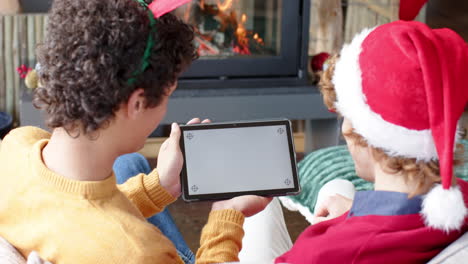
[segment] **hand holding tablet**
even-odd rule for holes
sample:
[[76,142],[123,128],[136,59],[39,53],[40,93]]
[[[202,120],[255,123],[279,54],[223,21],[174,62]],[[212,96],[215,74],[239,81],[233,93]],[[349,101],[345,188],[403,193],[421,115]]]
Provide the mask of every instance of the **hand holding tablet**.
[[225,199],[247,194],[266,196],[273,196],[297,194],[300,189],[298,181],[295,155],[290,122],[286,120],[273,120],[269,121],[254,121],[227,123],[198,124],[185,126],[181,126],[182,135],[180,141],[180,145],[184,158],[184,164],[181,175],[182,195],[185,201]]

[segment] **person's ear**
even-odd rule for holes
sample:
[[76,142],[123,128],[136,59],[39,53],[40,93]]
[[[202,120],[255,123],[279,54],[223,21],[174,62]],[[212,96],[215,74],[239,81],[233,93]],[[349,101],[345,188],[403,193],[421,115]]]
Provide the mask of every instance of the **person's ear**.
[[129,118],[134,119],[138,117],[144,110],[146,101],[144,95],[144,90],[140,88],[140,89],[135,90],[130,96],[127,102],[127,114]]
[[173,84],[169,86],[166,90],[167,95],[170,96],[176,89],[178,85],[178,80],[175,80]]

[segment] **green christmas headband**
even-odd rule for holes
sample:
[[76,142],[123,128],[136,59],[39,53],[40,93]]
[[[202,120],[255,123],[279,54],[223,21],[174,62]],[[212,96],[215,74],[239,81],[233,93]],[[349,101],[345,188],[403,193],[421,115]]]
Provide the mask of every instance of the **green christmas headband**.
[[145,50],[140,67],[136,71],[132,73],[132,77],[131,78],[127,80],[127,84],[132,85],[137,81],[138,76],[142,74],[147,68],[149,65],[149,61],[148,61],[150,57],[152,49],[155,43],[153,35],[156,28],[156,20],[154,15],[150,8],[149,8],[147,3],[143,0],[135,0],[138,2],[144,7],[148,10],[148,14],[150,22],[150,29],[148,38]]
[[134,0],[147,9],[150,22],[150,29],[148,38],[145,50],[140,67],[134,72],[133,72],[131,77],[127,81],[127,85],[133,85],[137,80],[140,75],[146,70],[149,65],[149,60],[155,41],[153,36],[156,29],[156,19],[167,13],[171,12],[182,5],[187,3],[192,0],[156,0],[148,4],[143,0]]

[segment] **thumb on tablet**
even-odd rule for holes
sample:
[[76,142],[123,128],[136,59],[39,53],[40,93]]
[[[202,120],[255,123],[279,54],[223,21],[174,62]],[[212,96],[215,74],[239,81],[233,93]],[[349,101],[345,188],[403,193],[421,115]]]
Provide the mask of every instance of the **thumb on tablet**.
[[180,180],[179,176],[183,165],[183,159],[181,151],[179,145],[179,141],[181,133],[179,126],[174,122],[171,127],[171,132],[169,137],[162,145],[159,151],[156,168],[159,174],[159,179],[162,187],[166,189],[169,193],[175,197],[178,197],[180,194]]
[[179,142],[181,134],[181,131],[179,125],[176,123],[172,123],[171,128],[170,139],[174,141],[176,141],[171,144],[173,144],[175,143],[175,146],[179,146]]

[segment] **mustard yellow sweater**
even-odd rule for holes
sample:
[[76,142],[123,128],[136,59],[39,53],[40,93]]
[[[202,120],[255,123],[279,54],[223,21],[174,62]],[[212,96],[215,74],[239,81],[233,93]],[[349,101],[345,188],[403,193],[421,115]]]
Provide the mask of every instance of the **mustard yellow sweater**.
[[[175,199],[159,185],[159,178],[155,170],[148,175],[141,174],[118,186],[114,175],[103,181],[95,182],[75,181],[67,179],[49,170],[42,161],[42,150],[47,143],[50,135],[47,131],[32,127],[24,127],[12,131],[2,142],[0,152],[0,235],[9,241],[26,257],[34,249],[43,258],[55,264],[66,263],[92,264],[107,263],[165,263],[183,263],[170,240],[163,235],[158,229],[146,221],[145,217],[156,214]],[[222,210],[211,213],[201,236],[201,247],[197,253],[197,263],[212,263],[236,261],[240,249],[243,232],[242,226],[244,219],[242,213],[232,210]]]

